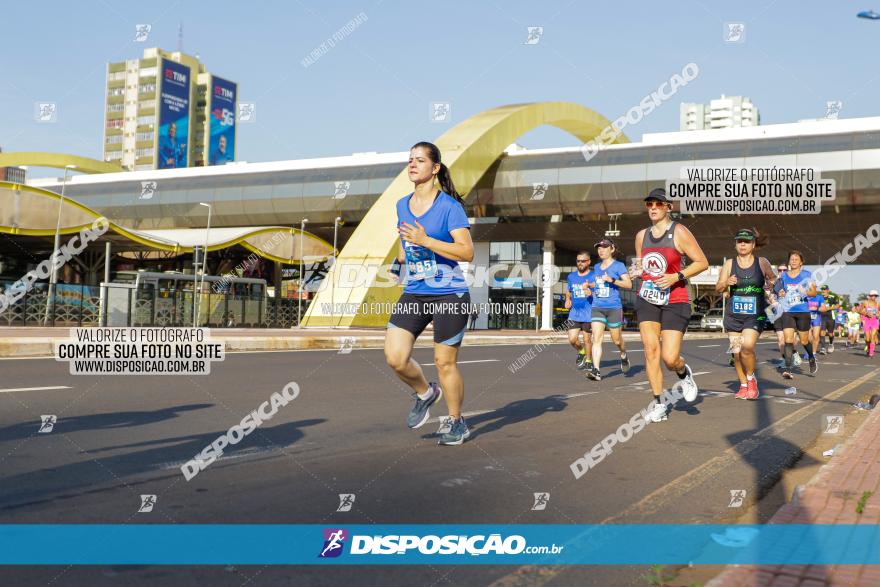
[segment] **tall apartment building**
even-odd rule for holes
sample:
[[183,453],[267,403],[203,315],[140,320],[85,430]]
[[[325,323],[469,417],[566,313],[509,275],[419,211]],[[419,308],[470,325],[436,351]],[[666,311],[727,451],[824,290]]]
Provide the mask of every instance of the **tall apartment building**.
[[718,99],[711,100],[709,104],[682,103],[680,107],[680,130],[698,130],[756,126],[760,125],[760,117],[758,109],[748,97],[736,96],[728,97],[723,95]]
[[127,170],[162,169],[221,164],[234,160],[236,130],[237,84],[210,74],[198,59],[180,52],[167,52],[157,48],[145,49],[142,58],[108,64],[103,150],[105,160],[117,162]]

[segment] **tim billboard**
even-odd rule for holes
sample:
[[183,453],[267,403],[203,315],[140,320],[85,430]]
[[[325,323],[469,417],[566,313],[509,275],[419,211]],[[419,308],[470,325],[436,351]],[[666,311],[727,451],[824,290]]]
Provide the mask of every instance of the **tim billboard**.
[[207,165],[222,165],[235,159],[235,120],[237,87],[235,83],[212,75],[212,81],[210,93],[210,105],[208,150],[209,156]]
[[161,64],[159,110],[158,148],[157,167],[161,169],[188,167],[188,144],[190,97],[190,67],[175,62],[162,59]]

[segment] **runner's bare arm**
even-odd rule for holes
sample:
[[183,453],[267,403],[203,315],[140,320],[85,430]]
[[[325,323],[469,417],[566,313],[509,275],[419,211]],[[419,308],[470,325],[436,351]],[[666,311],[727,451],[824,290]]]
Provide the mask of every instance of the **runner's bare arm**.
[[764,275],[765,281],[771,284],[771,285],[775,283],[777,279],[777,276],[774,271],[771,263],[767,259],[763,257],[759,257],[759,264]]
[[635,238],[635,250],[637,258],[642,256],[641,254],[642,244],[644,237],[645,231],[646,229],[641,229],[637,234]]
[[618,279],[613,281],[618,287],[622,289],[631,289],[633,286],[632,280],[628,273],[623,273]]
[[406,258],[402,240],[398,239],[399,247],[397,258],[398,263],[402,265],[406,263]]
[[684,226],[680,224],[676,224],[674,235],[674,242],[676,247],[679,252],[687,256],[692,262],[680,272],[688,279],[700,274],[708,268],[708,262],[706,257],[700,246],[691,232]]
[[719,278],[715,286],[716,293],[722,293],[727,290],[728,286],[728,280],[730,276],[732,265],[733,259],[729,259],[725,261],[720,271]]

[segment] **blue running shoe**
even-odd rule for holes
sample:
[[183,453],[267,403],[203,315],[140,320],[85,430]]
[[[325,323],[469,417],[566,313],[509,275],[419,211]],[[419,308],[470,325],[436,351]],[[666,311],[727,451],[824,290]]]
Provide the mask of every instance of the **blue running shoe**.
[[422,426],[429,418],[429,407],[442,397],[442,390],[438,383],[429,383],[428,389],[431,393],[430,397],[425,400],[420,399],[417,394],[413,394],[415,403],[408,416],[407,421],[408,427],[412,429],[416,429]]
[[443,445],[460,445],[471,435],[463,416],[452,423],[451,430],[440,437],[438,444]]

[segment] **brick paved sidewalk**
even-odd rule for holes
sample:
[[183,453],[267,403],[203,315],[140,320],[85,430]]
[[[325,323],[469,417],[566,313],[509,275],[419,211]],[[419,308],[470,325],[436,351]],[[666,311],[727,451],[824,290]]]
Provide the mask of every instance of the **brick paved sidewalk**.
[[[809,524],[880,524],[880,408],[875,408],[861,425],[859,429],[799,493],[796,500],[783,506],[770,520],[770,524]],[[728,567],[717,577],[706,583],[704,587],[810,587],[839,586],[880,587],[880,565],[735,565]],[[867,501],[862,514],[856,513],[856,507],[864,491],[874,492],[874,496]]]

